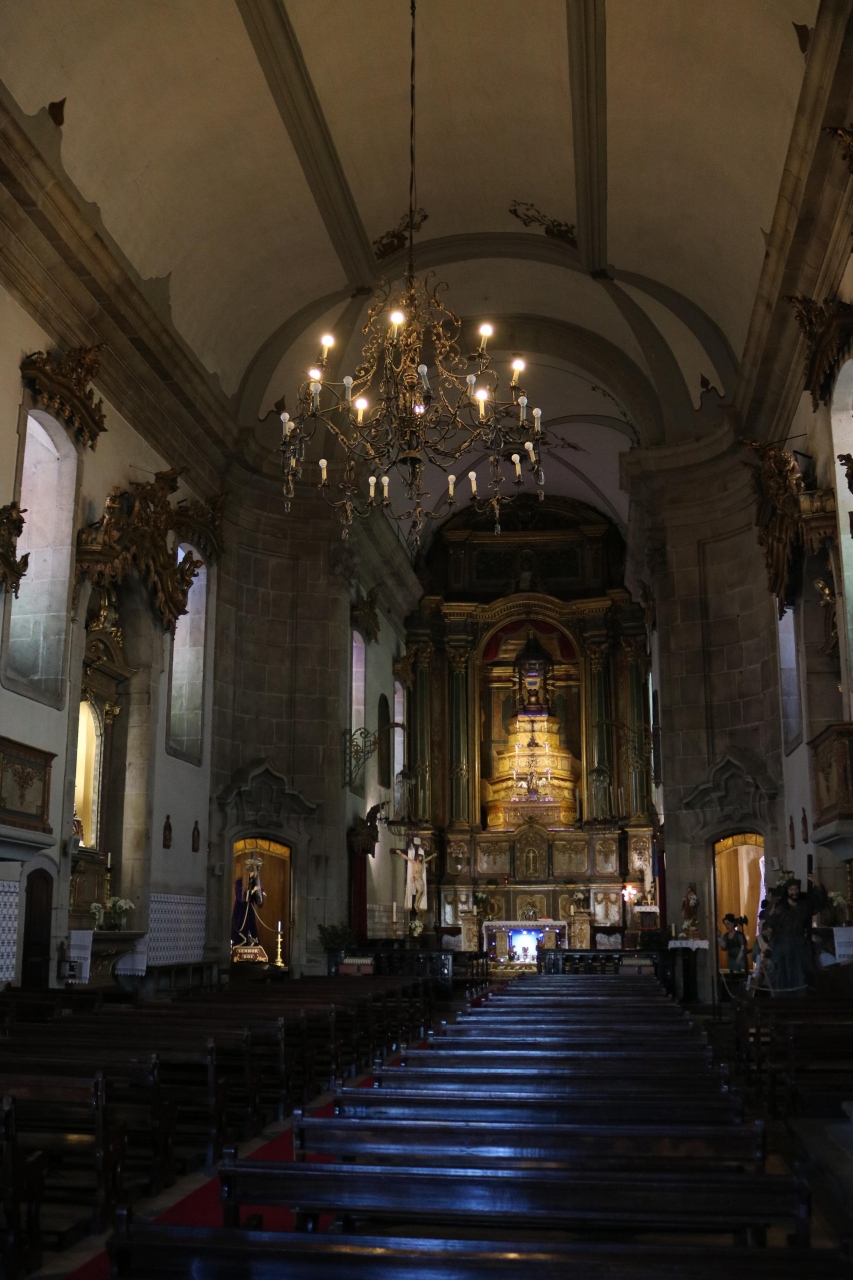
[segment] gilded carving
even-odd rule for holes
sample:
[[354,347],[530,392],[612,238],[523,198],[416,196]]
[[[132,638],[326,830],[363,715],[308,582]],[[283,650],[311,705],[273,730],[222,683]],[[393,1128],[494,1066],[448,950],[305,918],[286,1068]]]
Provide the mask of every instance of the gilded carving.
[[807,347],[804,368],[804,388],[811,393],[813,407],[816,412],[820,402],[828,403],[840,363],[849,354],[853,340],[853,305],[837,300],[826,300],[820,303],[805,296],[786,295],[784,299],[792,304],[798,324],[806,339]]
[[542,894],[519,894],[516,901],[516,918],[520,921],[536,921],[547,915],[546,895]]
[[515,846],[515,871],[517,879],[538,880],[547,877],[547,859],[548,837],[546,832],[536,827],[519,831]]
[[575,839],[573,840],[556,840],[553,845],[553,868],[555,876],[585,875],[588,869],[588,847],[586,839]]
[[587,642],[585,650],[590,663],[590,670],[592,674],[598,674],[603,671],[606,663],[609,651],[609,644],[605,641],[603,642],[597,641],[595,642]]
[[790,583],[795,557],[803,542],[800,496],[803,491],[803,477],[792,454],[776,445],[757,442],[745,442],[746,446],[754,451],[759,465],[749,467],[757,503],[756,522],[759,543],[763,550],[770,592],[776,597],[780,618],[783,614],[790,592]]
[[102,519],[79,532],[75,584],[77,590],[84,577],[88,577],[95,587],[107,588],[120,584],[134,567],[150,589],[165,630],[173,630],[177,618],[185,613],[190,586],[202,563],[188,550],[179,561],[171,539],[188,533],[191,524],[197,542],[203,516],[208,529],[207,544],[212,547],[218,546],[217,507],[195,502],[172,507],[168,496],[176,491],[179,471],[157,472],[153,481],[134,485],[127,492],[116,486],[108,494]]
[[23,534],[24,514],[16,501],[0,508],[0,581],[7,591],[18,596],[20,581],[28,569],[29,553],[17,558],[17,539]]
[[453,673],[458,674],[465,674],[471,650],[467,648],[449,647],[446,652],[449,665]]
[[600,874],[614,874],[618,872],[618,853],[617,842],[610,838],[602,838],[595,841],[595,871]]
[[102,399],[95,402],[93,388],[88,384],[98,375],[103,344],[87,348],[70,349],[64,356],[38,351],[26,357],[20,366],[23,379],[31,385],[37,403],[63,421],[68,429],[86,445],[94,450],[99,435],[106,430]]
[[375,586],[363,597],[359,597],[350,605],[350,612],[351,626],[361,633],[368,644],[377,640],[380,632],[380,622],[377,606],[379,587]]
[[510,855],[511,847],[509,842],[501,842],[487,843],[483,842],[477,845],[477,866],[478,872],[488,875],[508,875],[510,871]]
[[413,648],[409,646],[405,653],[394,660],[392,665],[395,679],[406,689],[411,689],[414,682],[414,668],[415,656]]
[[463,873],[467,869],[468,861],[468,844],[460,842],[449,842],[447,848],[447,869],[452,874],[458,875]]

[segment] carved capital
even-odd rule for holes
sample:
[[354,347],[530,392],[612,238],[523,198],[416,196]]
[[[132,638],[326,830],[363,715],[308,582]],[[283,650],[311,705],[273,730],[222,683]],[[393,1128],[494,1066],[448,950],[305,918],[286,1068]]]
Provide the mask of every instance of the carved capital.
[[648,649],[645,635],[628,635],[621,638],[621,647],[628,663],[639,667],[644,673],[648,667]]
[[604,669],[608,659],[610,651],[609,641],[597,641],[587,642],[585,646],[586,654],[590,664],[590,669],[592,674],[600,674]]
[[470,656],[471,652],[470,648],[451,647],[446,650],[448,662],[450,666],[451,670],[455,674],[465,674]]
[[103,344],[88,348],[70,349],[65,356],[38,351],[26,357],[20,366],[23,379],[30,385],[37,403],[64,422],[68,430],[94,451],[99,435],[106,430],[102,399],[95,402],[93,388],[88,384],[98,375]]
[[22,535],[24,524],[24,514],[16,501],[0,508],[0,581],[7,591],[18,595],[20,582],[27,569],[30,554],[26,553],[17,559],[17,539]]
[[[88,577],[94,586],[106,589],[119,584],[133,567],[148,585],[165,630],[173,630],[177,618],[186,612],[188,594],[193,580],[202,564],[188,550],[179,561],[172,542],[173,535],[179,539],[194,535],[194,542],[211,547],[218,547],[218,502],[208,506],[197,501],[172,507],[168,497],[176,491],[179,472],[171,470],[157,473],[153,481],[134,485],[128,492],[114,486],[107,498],[102,518],[78,533],[75,587],[78,591],[83,578]],[[198,536],[206,529],[204,538]]]
[[395,678],[405,689],[411,689],[414,682],[414,667],[415,657],[413,649],[409,647],[404,654],[393,660],[393,673]]
[[351,626],[360,633],[368,644],[377,640],[380,632],[380,624],[377,606],[379,587],[375,586],[366,596],[357,598],[350,606],[350,614]]
[[412,646],[415,664],[418,669],[429,670],[434,652],[434,647],[431,641],[423,641]]

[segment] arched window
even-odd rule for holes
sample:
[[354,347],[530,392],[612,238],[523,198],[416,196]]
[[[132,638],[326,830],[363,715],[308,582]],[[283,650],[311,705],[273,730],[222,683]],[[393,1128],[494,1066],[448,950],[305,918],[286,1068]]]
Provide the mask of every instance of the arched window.
[[377,722],[377,763],[378,785],[389,790],[392,784],[390,727],[391,721],[389,703],[385,694],[381,694],[378,701]]
[[97,716],[90,703],[85,701],[80,704],[75,781],[74,804],[75,813],[82,827],[82,846],[96,849],[98,843],[101,749],[101,732]]
[[17,556],[29,553],[29,563],[17,597],[10,596],[4,677],[16,690],[57,706],[63,700],[63,675],[69,611],[70,578],[73,550],[73,531],[77,462],[76,450],[64,430],[46,414],[34,411],[27,418],[19,507],[26,513],[23,533],[17,544]]
[[393,765],[394,776],[398,775],[404,767],[405,759],[405,730],[399,726],[405,724],[405,694],[401,682],[395,681],[394,686],[394,720],[397,726],[393,731],[394,754]]
[[[187,599],[187,612],[177,619],[171,650],[171,663],[168,732],[168,745],[171,752],[195,764],[202,763],[207,587],[207,571],[203,563],[192,582]],[[190,544],[181,544],[178,549],[179,560],[189,551],[197,561],[202,558]]]
[[365,727],[366,660],[366,648],[364,640],[358,632],[354,631],[352,635],[351,680],[351,730],[353,732]]
[[783,743],[786,755],[796,748],[802,740],[802,713],[797,642],[795,630],[795,613],[793,608],[788,608],[778,622],[778,633],[782,711]]

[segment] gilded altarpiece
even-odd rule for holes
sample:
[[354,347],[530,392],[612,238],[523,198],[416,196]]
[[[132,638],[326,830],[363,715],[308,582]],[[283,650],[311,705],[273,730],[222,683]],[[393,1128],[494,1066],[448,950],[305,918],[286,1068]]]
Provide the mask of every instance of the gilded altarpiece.
[[465,512],[438,533],[427,564],[431,589],[410,621],[408,652],[421,679],[408,693],[408,768],[415,779],[416,819],[444,852],[435,879],[434,918],[424,923],[444,948],[472,949],[476,924],[492,920],[567,921],[571,947],[609,949],[632,944],[640,923],[634,906],[650,902],[653,830],[645,614],[622,586],[622,550],[619,532],[596,511],[579,503],[554,499],[503,516],[499,538]]

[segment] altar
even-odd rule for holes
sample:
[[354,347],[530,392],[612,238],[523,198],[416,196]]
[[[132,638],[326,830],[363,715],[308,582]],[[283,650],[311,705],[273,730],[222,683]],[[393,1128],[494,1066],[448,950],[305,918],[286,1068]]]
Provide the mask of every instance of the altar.
[[483,950],[488,956],[490,961],[512,971],[525,970],[535,971],[537,966],[537,952],[540,947],[545,950],[568,949],[568,923],[562,921],[528,920],[489,920],[482,925],[482,938]]

